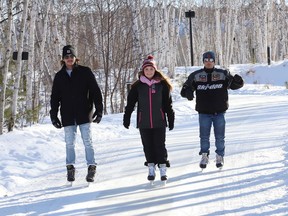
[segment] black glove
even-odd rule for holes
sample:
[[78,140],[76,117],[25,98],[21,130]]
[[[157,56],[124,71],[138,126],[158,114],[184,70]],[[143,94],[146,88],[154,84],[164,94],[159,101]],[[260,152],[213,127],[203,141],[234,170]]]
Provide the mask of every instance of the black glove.
[[194,96],[192,89],[190,88],[186,85],[185,84],[182,88],[180,93],[182,97],[184,97],[188,99],[189,101],[193,100]]
[[96,110],[93,115],[92,117],[92,121],[95,123],[98,123],[96,124],[100,123],[100,122],[102,118],[102,113],[100,113],[100,112]]
[[51,118],[51,119],[53,126],[57,128],[58,129],[59,129],[63,126],[62,125],[58,117],[53,117],[55,118]]
[[168,123],[168,125],[169,131],[173,130],[174,126],[175,116],[175,114],[173,110],[171,112],[167,113]]
[[235,82],[239,83],[242,82],[242,77],[237,74],[235,74],[233,78]]
[[194,97],[193,93],[189,88],[186,92],[186,98],[190,101],[192,101]]
[[169,131],[173,130],[174,128],[174,122],[169,122],[169,126],[167,127],[169,127]]
[[127,129],[129,129],[130,123],[130,116],[126,114],[124,114],[123,119],[123,126]]

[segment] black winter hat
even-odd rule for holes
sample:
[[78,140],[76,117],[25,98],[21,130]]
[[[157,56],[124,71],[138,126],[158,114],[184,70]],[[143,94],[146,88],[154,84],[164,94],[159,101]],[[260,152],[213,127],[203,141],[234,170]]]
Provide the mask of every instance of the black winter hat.
[[76,57],[76,55],[75,48],[71,45],[67,45],[63,47],[62,58],[63,60],[64,58],[64,56],[72,54],[73,55]]
[[202,61],[204,62],[205,57],[206,58],[213,59],[215,63],[215,55],[213,51],[208,51],[204,53],[203,56]]

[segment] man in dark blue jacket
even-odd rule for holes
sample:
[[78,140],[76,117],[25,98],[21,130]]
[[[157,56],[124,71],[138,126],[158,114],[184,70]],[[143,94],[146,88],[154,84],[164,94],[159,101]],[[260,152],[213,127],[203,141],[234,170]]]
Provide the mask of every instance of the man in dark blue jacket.
[[[79,65],[78,64],[79,59],[77,59],[74,47],[68,45],[63,47],[62,59],[61,63],[62,67],[60,71],[56,73],[53,83],[50,105],[51,104],[50,116],[52,123],[56,128],[64,127],[66,147],[67,180],[71,182],[75,180],[75,146],[77,127],[79,127],[85,148],[86,159],[88,167],[88,173],[85,179],[89,182],[93,182],[96,169],[96,165],[94,157],[94,150],[92,142],[91,129],[91,121],[98,123],[101,121],[103,111],[102,96],[100,89],[96,81],[95,77],[90,68]],[[59,120],[58,115],[59,106],[60,108],[61,121]],[[95,107],[95,111],[93,115],[93,107]]]
[[222,168],[224,164],[225,144],[225,113],[228,108],[228,88],[233,90],[241,88],[244,84],[243,79],[238,75],[232,76],[229,71],[215,68],[215,54],[211,51],[203,53],[203,58],[204,68],[191,73],[181,89],[181,96],[186,98],[189,100],[193,100],[194,96],[194,92],[196,92],[196,110],[199,114],[200,138],[200,144],[201,148],[199,153],[202,157],[200,162],[200,166],[202,169],[206,168],[209,160],[210,138],[210,132],[213,123],[216,149],[216,167]]

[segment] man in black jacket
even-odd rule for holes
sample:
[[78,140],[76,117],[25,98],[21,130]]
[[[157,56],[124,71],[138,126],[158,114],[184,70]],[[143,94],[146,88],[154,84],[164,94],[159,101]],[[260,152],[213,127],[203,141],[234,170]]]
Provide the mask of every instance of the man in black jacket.
[[199,114],[200,138],[200,144],[201,148],[199,153],[202,157],[200,162],[200,166],[202,169],[206,168],[209,160],[210,138],[210,133],[212,125],[213,124],[215,138],[216,154],[216,167],[222,168],[224,164],[225,144],[225,113],[228,108],[228,88],[233,90],[241,88],[244,84],[243,79],[238,75],[232,76],[229,71],[215,68],[215,54],[211,51],[203,53],[203,58],[204,68],[191,73],[181,89],[181,96],[186,98],[189,100],[193,100],[194,96],[194,92],[196,92],[196,110]]
[[[71,182],[75,180],[75,145],[77,129],[78,125],[85,148],[86,159],[88,167],[88,173],[86,177],[87,182],[93,182],[96,169],[96,165],[94,157],[94,150],[92,142],[91,129],[91,121],[98,123],[101,121],[103,111],[102,96],[100,89],[96,81],[95,77],[90,68],[79,65],[78,64],[79,59],[77,59],[74,47],[69,45],[63,47],[62,59],[61,63],[62,67],[60,71],[56,73],[53,83],[50,105],[51,104],[50,116],[52,123],[56,128],[64,127],[66,147],[66,156],[67,180]],[[59,120],[58,115],[59,106],[60,108],[61,121]],[[95,107],[95,111],[93,115],[93,104]]]

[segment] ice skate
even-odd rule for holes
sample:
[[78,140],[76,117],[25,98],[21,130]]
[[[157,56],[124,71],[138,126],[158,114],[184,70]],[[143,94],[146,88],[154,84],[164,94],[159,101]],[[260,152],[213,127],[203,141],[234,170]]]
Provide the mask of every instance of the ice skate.
[[202,157],[199,165],[202,170],[206,168],[208,163],[209,163],[209,160],[208,153],[202,153]]
[[93,182],[94,182],[94,178],[96,171],[96,165],[89,165],[88,170],[87,177],[86,175],[86,180],[88,183]]
[[224,158],[221,156],[217,154],[216,155],[216,167],[220,169],[221,170],[224,164]]
[[165,186],[166,184],[167,178],[168,180],[166,173],[167,169],[166,164],[159,164],[159,168],[160,172],[161,180],[162,185]]
[[154,163],[148,163],[148,175],[147,179],[149,180],[151,185],[153,185],[155,178],[155,174],[156,176],[155,171],[156,168]]
[[66,166],[67,170],[67,181],[73,183],[71,182],[75,181],[75,167],[72,165],[68,165]]

